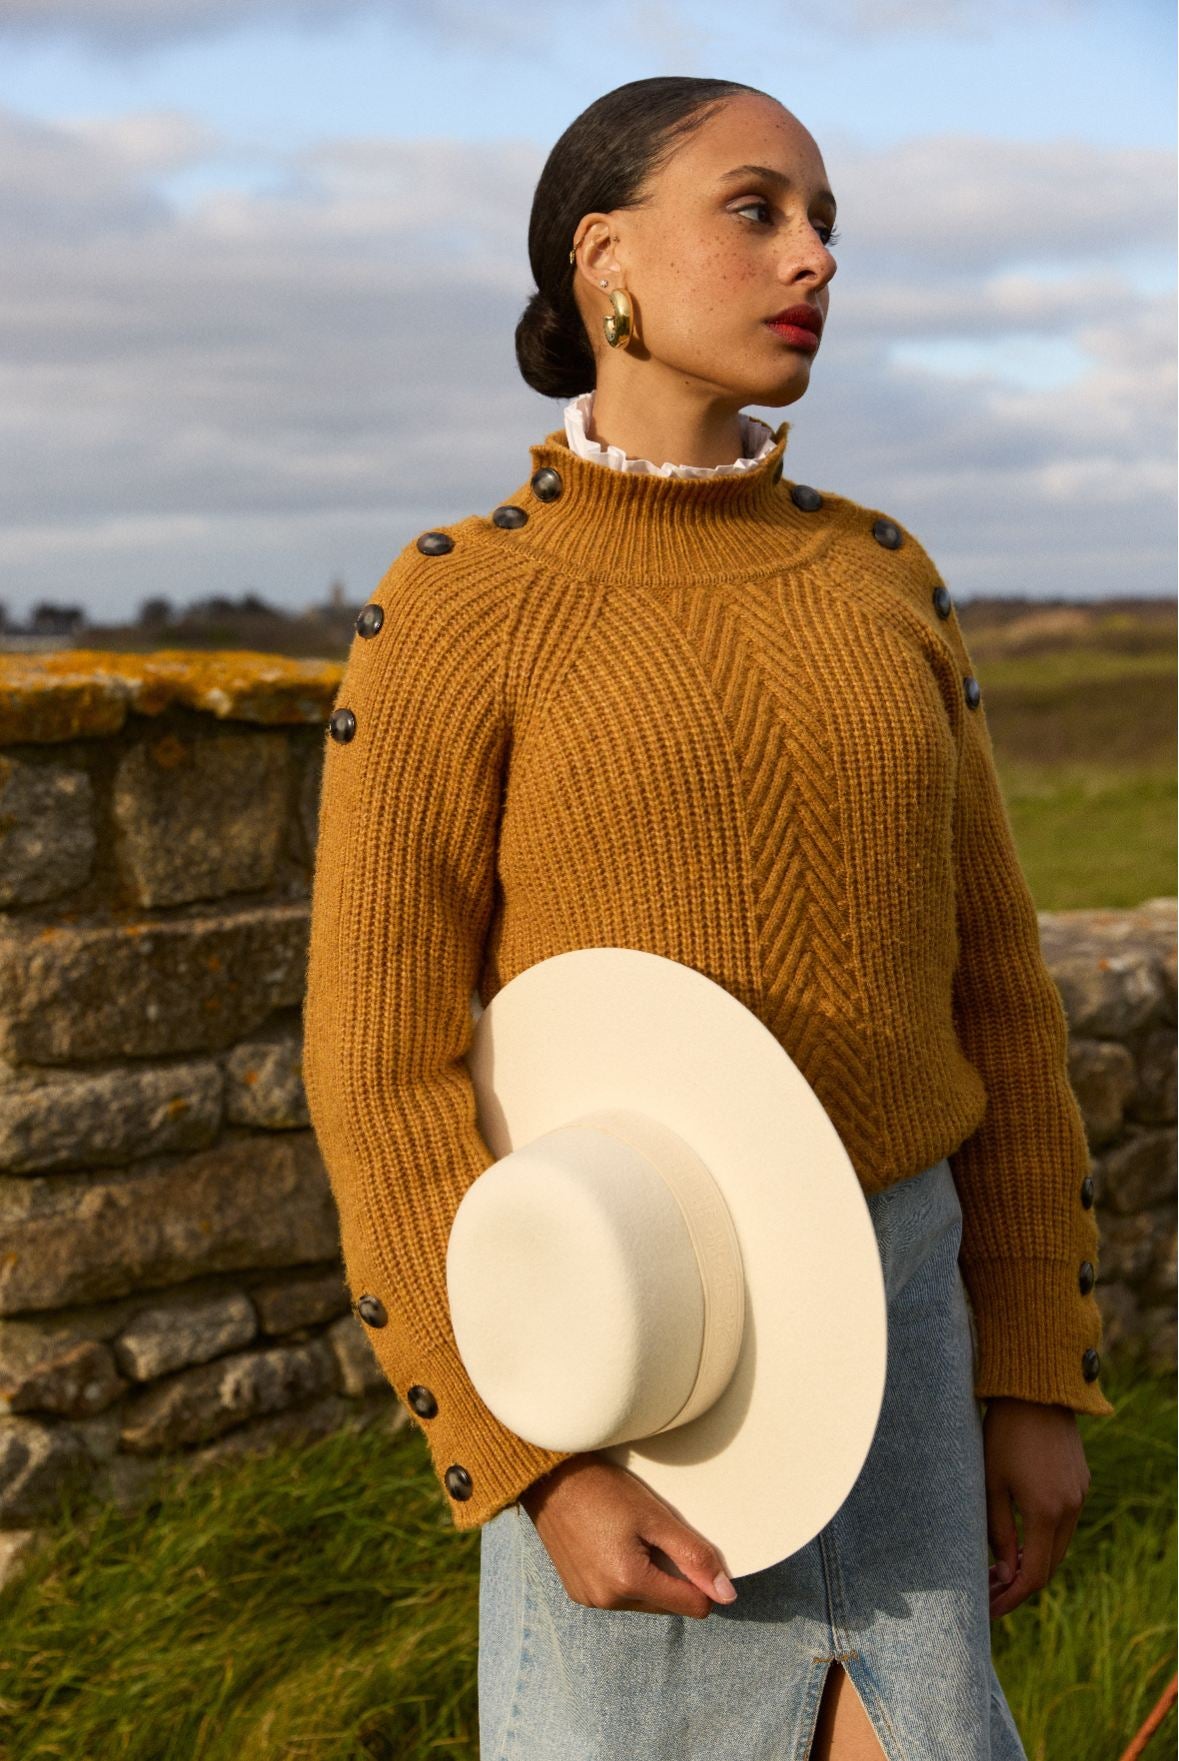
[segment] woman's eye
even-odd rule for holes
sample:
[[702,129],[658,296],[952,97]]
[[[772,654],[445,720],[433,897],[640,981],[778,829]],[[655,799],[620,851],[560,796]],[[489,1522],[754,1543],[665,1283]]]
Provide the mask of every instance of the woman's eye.
[[[767,200],[760,200],[744,204],[732,212],[739,214],[743,214],[752,209],[769,210],[771,205]],[[827,235],[823,242],[828,249],[841,236],[835,226],[828,227],[820,224],[819,231]]]

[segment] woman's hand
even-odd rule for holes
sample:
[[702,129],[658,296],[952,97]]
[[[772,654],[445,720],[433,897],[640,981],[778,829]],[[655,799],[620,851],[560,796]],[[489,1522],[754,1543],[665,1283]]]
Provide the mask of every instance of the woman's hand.
[[737,1594],[725,1574],[725,1563],[718,1550],[637,1476],[590,1451],[569,1458],[522,1494],[519,1501],[532,1520],[571,1599],[587,1607],[682,1615],[704,1620],[711,1611],[712,1600],[731,1602]]
[[[990,1567],[990,1617],[1004,1616],[1050,1580],[1067,1551],[1091,1481],[1077,1425],[1077,1414],[1068,1407],[1005,1397],[988,1400],[983,1424],[988,1537],[996,1562]],[[1023,1520],[1023,1546],[1018,1545],[1013,1504]]]

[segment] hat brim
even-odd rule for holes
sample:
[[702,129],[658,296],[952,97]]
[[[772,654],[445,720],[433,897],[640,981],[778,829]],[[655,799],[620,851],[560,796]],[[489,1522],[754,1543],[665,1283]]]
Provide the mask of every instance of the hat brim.
[[598,1107],[623,1107],[650,1114],[679,1133],[701,1156],[724,1194],[739,1242],[745,1279],[745,1323],[736,1369],[720,1397],[698,1418],[658,1435],[597,1452],[633,1472],[721,1551],[732,1578],[767,1568],[804,1546],[825,1526],[850,1492],[867,1457],[883,1401],[887,1354],[886,1292],[874,1225],[854,1167],[820,1099],[772,1032],[730,992],[692,967],[645,950],[592,946],[552,956],[522,971],[500,990],[476,1020],[466,1063],[474,1083],[480,1132],[496,1158]]

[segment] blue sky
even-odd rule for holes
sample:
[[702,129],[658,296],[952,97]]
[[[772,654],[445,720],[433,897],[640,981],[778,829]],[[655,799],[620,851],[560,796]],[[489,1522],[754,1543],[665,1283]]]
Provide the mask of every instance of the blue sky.
[[1157,1],[831,0],[814,9],[691,5],[380,5],[371,0],[7,0],[0,24],[0,200],[5,396],[1,599],[16,618],[42,598],[83,604],[94,621],[133,615],[142,597],[257,592],[293,611],[321,599],[336,576],[359,603],[400,548],[423,527],[493,506],[528,473],[527,444],[561,422],[561,406],[524,386],[511,353],[512,327],[532,287],[524,244],[532,189],[552,141],[601,92],[646,74],[703,73],[747,80],[777,95],[816,136],[839,201],[841,240],[827,336],[805,397],[790,408],[789,475],[893,512],[926,543],[956,595],[1005,591],[1077,596],[1174,592],[1175,280],[1175,13]]

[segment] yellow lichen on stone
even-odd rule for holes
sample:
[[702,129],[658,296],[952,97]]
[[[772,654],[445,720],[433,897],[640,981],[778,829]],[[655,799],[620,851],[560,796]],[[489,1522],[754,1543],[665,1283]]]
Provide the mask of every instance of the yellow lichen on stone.
[[312,724],[325,721],[343,673],[344,661],[300,658],[246,650],[162,650],[146,653],[69,649],[59,651],[0,653],[0,745],[51,742],[108,735],[120,729],[129,713],[156,715],[175,703],[227,719],[266,725]]

